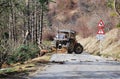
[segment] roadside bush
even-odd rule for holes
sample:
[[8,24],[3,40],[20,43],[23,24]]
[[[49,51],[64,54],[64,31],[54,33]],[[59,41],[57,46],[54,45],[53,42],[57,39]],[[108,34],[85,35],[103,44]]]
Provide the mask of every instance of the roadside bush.
[[114,12],[111,12],[110,15],[112,17],[114,17],[118,15]]
[[40,51],[37,45],[29,44],[31,45],[23,45],[19,46],[9,58],[8,61],[8,63],[14,63],[19,62],[23,63],[23,62],[28,60],[29,59],[35,58],[38,54]]
[[10,48],[10,46],[6,38],[2,39],[4,38],[0,38],[0,68],[2,68],[2,65],[7,62],[8,57],[9,55],[9,51],[10,53],[12,48]]
[[117,27],[120,28],[120,23],[119,24],[118,22]]
[[114,0],[108,0],[107,4],[107,8],[108,7],[112,9],[114,8]]

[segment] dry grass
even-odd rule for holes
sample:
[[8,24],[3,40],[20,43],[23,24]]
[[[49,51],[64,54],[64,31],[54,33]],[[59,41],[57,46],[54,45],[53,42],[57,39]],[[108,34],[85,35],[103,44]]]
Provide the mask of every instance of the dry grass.
[[105,38],[106,39],[102,40],[102,52],[100,52],[99,46],[100,48],[99,43],[99,41],[95,38],[97,37],[89,37],[85,39],[82,39],[78,37],[79,42],[84,46],[85,51],[90,52],[92,54],[101,55],[107,57],[113,57],[116,61],[116,59],[119,60],[120,60],[120,37],[118,36],[120,33],[120,29],[114,29],[110,31],[111,32],[106,33]]
[[13,67],[5,68],[0,70],[0,78],[11,78],[9,79],[16,78],[20,78],[20,79],[25,77],[28,76],[33,73],[37,70],[39,69],[42,70],[45,66],[48,62],[49,64],[49,60],[52,54],[51,53],[49,54],[49,53],[44,56],[35,58],[31,60],[26,61],[24,64],[19,64],[21,63],[12,64],[11,66]]

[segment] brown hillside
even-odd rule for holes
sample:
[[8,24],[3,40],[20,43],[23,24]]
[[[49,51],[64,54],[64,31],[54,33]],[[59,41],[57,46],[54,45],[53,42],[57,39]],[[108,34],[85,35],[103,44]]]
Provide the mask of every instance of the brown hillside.
[[106,25],[105,31],[107,32],[116,26],[117,23],[118,25],[119,20],[118,16],[115,11],[116,10],[109,8],[111,7],[108,7],[109,0],[53,0],[57,3],[50,3],[49,8],[50,9],[49,14],[49,18],[51,25],[52,23],[52,29],[53,27],[56,31],[59,27],[59,29],[63,28],[67,29],[71,29],[75,30],[83,37],[87,37],[91,35],[95,35],[97,30],[97,28],[96,28],[99,21],[101,18],[105,23],[105,27]]

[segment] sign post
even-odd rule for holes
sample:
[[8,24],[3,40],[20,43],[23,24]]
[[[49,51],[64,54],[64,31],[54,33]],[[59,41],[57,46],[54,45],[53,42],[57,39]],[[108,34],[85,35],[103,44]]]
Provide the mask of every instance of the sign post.
[[102,20],[100,20],[100,22],[98,24],[98,31],[96,37],[99,41],[100,54],[102,51],[102,40],[104,39],[105,35],[104,28],[104,24]]

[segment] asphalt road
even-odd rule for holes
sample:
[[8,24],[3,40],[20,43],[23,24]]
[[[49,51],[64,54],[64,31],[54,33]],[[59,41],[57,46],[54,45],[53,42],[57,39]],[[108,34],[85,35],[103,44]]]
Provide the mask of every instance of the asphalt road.
[[[30,79],[120,79],[120,62],[112,61],[102,58],[98,56],[88,55],[90,54],[84,53],[82,54],[55,54],[52,56],[50,61],[55,63],[49,63],[51,64],[47,65],[43,71],[38,70]],[[57,63],[60,62],[62,63]]]

